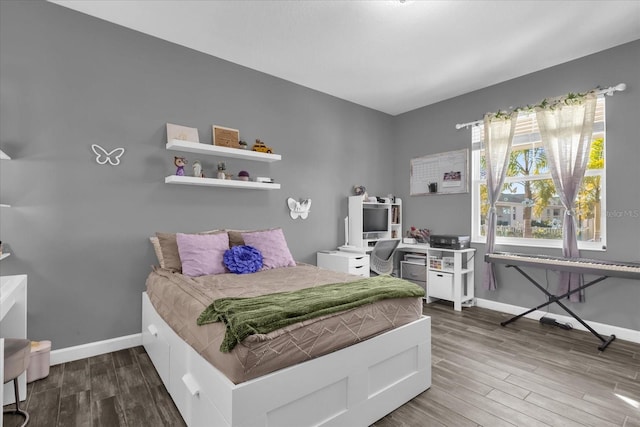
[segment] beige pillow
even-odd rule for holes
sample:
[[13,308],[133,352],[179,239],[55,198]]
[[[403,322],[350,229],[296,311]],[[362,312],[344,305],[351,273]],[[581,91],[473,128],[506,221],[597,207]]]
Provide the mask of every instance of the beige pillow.
[[[182,264],[180,259],[176,237],[176,233],[172,233],[156,232],[161,252],[162,259],[164,265],[160,264],[163,268],[182,271]],[[223,233],[226,231],[220,230],[211,230],[199,233],[190,233],[193,234],[212,234]]]
[[242,236],[242,233],[248,231],[240,230],[227,230],[227,231],[229,238],[229,245],[230,247],[239,246],[243,246],[244,244],[244,240]]
[[164,261],[161,248],[160,246],[158,237],[153,236],[149,238],[151,243],[152,243],[154,250],[156,256],[159,264],[162,268],[165,268]]

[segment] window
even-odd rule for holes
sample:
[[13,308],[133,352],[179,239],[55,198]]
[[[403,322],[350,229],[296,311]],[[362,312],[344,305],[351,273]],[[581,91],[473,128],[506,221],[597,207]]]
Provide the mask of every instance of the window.
[[[513,214],[506,222],[499,214],[496,232],[496,244],[556,247],[562,247],[562,223],[565,211],[555,190],[538,130],[535,113],[521,112],[518,116],[512,150],[504,186],[496,207],[498,213]],[[602,249],[606,246],[605,147],[605,97],[598,97],[593,135],[587,170],[574,207],[578,229],[578,244],[580,249]],[[484,167],[483,124],[472,127],[472,230],[474,242],[486,242],[486,217],[489,209],[486,184],[486,171]]]

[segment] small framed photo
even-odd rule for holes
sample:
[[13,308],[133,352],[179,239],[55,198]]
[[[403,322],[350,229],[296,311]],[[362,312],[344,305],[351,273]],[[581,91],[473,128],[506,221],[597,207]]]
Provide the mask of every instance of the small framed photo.
[[239,142],[239,130],[215,125],[212,125],[212,131],[213,145],[228,147],[233,148],[241,148]]
[[167,143],[175,139],[180,140],[199,143],[198,129],[168,123],[166,124],[167,130]]

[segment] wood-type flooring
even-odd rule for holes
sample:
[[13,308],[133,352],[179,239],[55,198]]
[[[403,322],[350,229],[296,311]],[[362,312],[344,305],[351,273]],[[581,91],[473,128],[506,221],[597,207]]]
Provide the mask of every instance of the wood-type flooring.
[[[603,353],[597,350],[598,341],[589,333],[575,330],[567,331],[524,318],[503,328],[499,323],[511,316],[474,306],[456,313],[448,303],[425,304],[424,313],[432,317],[432,387],[395,411],[375,423],[374,427],[471,426],[585,426],[602,427],[611,426],[640,427],[640,345],[616,339]],[[49,377],[29,384],[27,400],[21,405],[31,414],[30,427],[104,426],[108,427],[125,426],[134,427],[185,426],[142,346],[50,367]],[[14,427],[20,424],[19,416],[3,415],[4,427]]]

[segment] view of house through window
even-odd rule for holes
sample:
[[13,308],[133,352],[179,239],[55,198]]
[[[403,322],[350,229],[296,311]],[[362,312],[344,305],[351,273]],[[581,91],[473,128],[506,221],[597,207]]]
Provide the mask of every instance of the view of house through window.
[[[562,223],[565,211],[556,192],[541,142],[535,112],[521,112],[518,117],[512,149],[502,192],[496,206],[497,216],[496,243],[521,245],[561,247],[562,239]],[[578,230],[578,243],[580,249],[600,249],[606,244],[605,187],[605,97],[598,97],[593,135],[587,169],[574,209]],[[472,190],[473,210],[472,232],[476,242],[484,242],[486,238],[486,217],[489,209],[486,182],[486,173],[483,144],[483,125],[472,127],[472,173],[473,181]]]

